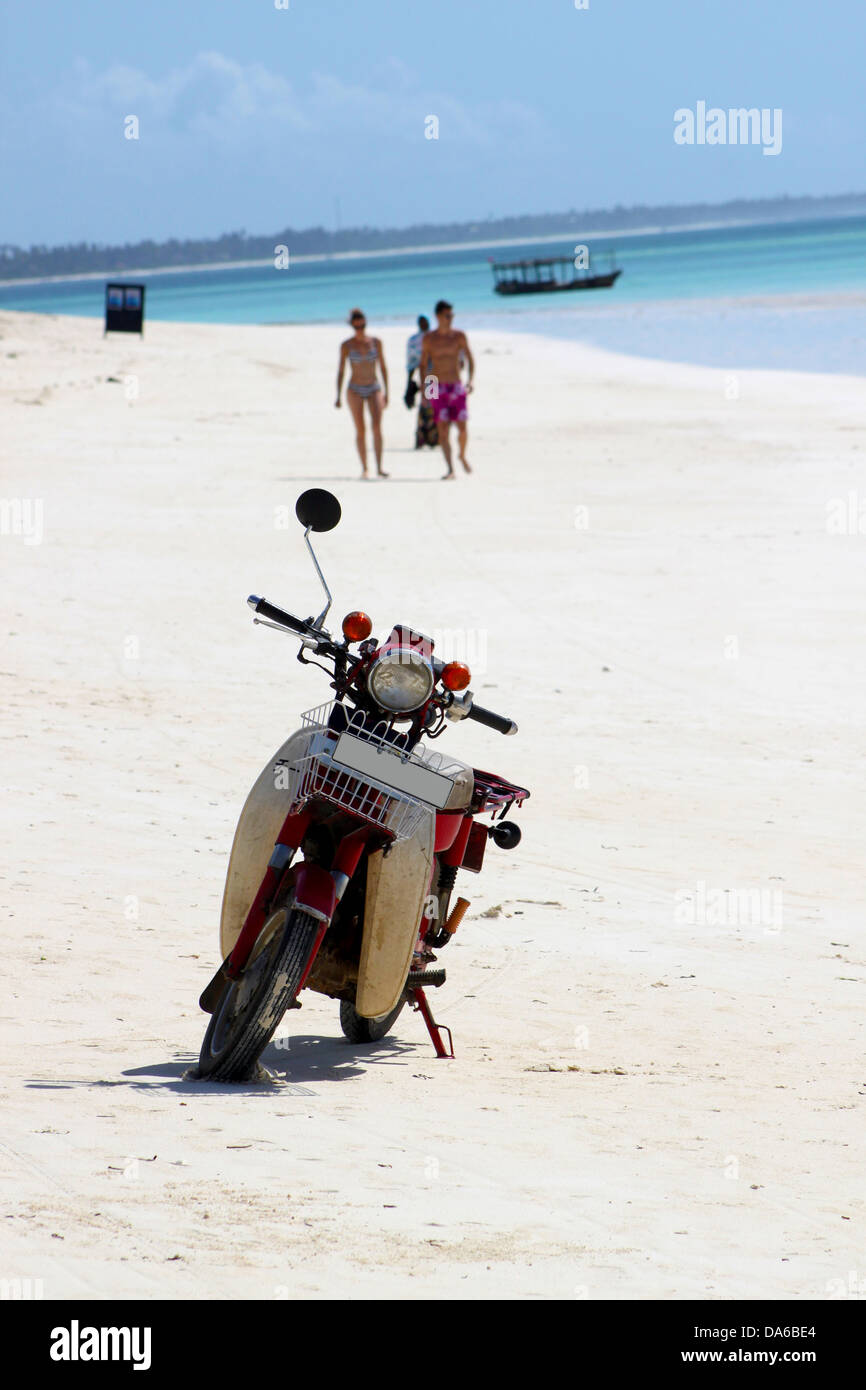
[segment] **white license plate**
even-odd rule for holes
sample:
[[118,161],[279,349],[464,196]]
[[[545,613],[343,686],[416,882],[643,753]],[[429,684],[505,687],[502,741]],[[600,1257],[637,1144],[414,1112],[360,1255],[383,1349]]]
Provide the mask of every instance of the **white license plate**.
[[346,733],[341,733],[332,756],[332,760],[353,771],[361,773],[388,787],[416,798],[438,809],[442,809],[447,803],[453,784],[453,779],[446,775],[401,759],[399,755],[385,751],[379,751],[379,747]]

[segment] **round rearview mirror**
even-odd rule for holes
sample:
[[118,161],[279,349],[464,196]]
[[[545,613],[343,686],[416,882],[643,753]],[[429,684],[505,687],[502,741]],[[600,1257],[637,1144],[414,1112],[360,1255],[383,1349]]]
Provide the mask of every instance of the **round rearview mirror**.
[[296,515],[303,526],[317,532],[332,530],[341,520],[341,506],[337,498],[326,489],[312,488],[302,493],[296,501]]

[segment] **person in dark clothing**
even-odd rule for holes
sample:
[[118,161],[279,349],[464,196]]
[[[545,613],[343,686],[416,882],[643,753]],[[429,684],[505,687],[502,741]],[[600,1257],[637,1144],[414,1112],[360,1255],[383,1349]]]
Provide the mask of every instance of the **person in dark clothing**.
[[[406,363],[408,376],[404,401],[408,409],[412,409],[419,394],[421,382],[414,379],[417,371],[420,376],[421,354],[421,344],[424,336],[430,329],[429,320],[423,315],[418,317],[418,331],[408,339]],[[431,405],[421,390],[415,435],[415,450],[421,449],[424,445],[435,449],[438,443],[438,432]]]

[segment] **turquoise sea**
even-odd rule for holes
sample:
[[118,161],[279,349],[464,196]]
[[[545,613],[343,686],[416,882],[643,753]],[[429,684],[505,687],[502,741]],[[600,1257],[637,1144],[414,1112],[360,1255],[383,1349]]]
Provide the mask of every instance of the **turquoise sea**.
[[[561,241],[490,245],[293,262],[280,271],[271,264],[190,271],[145,273],[147,319],[231,323],[343,322],[351,305],[361,305],[372,327],[392,321],[408,322],[443,296],[454,302],[460,327],[496,327],[580,339],[620,352],[717,366],[768,367],[866,374],[866,217],[858,217],[607,236],[564,235]],[[613,289],[565,295],[503,299],[493,293],[489,261],[572,254],[579,243],[588,244],[594,269],[606,269],[612,255],[624,272]],[[103,278],[0,285],[0,308],[102,317]]]

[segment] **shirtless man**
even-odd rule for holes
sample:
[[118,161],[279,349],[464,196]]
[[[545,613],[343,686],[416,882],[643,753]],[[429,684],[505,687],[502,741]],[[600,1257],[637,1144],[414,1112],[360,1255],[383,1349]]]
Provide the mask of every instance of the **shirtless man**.
[[[457,424],[459,456],[464,469],[468,474],[472,471],[466,457],[468,411],[466,397],[473,388],[474,362],[465,333],[452,328],[453,306],[441,299],[434,308],[438,328],[424,335],[421,346],[421,372],[424,395],[430,400],[438,430],[438,436],[448,469],[443,479],[454,479],[449,425],[453,422]],[[461,380],[460,370],[462,359],[468,364],[468,378],[465,386]]]

